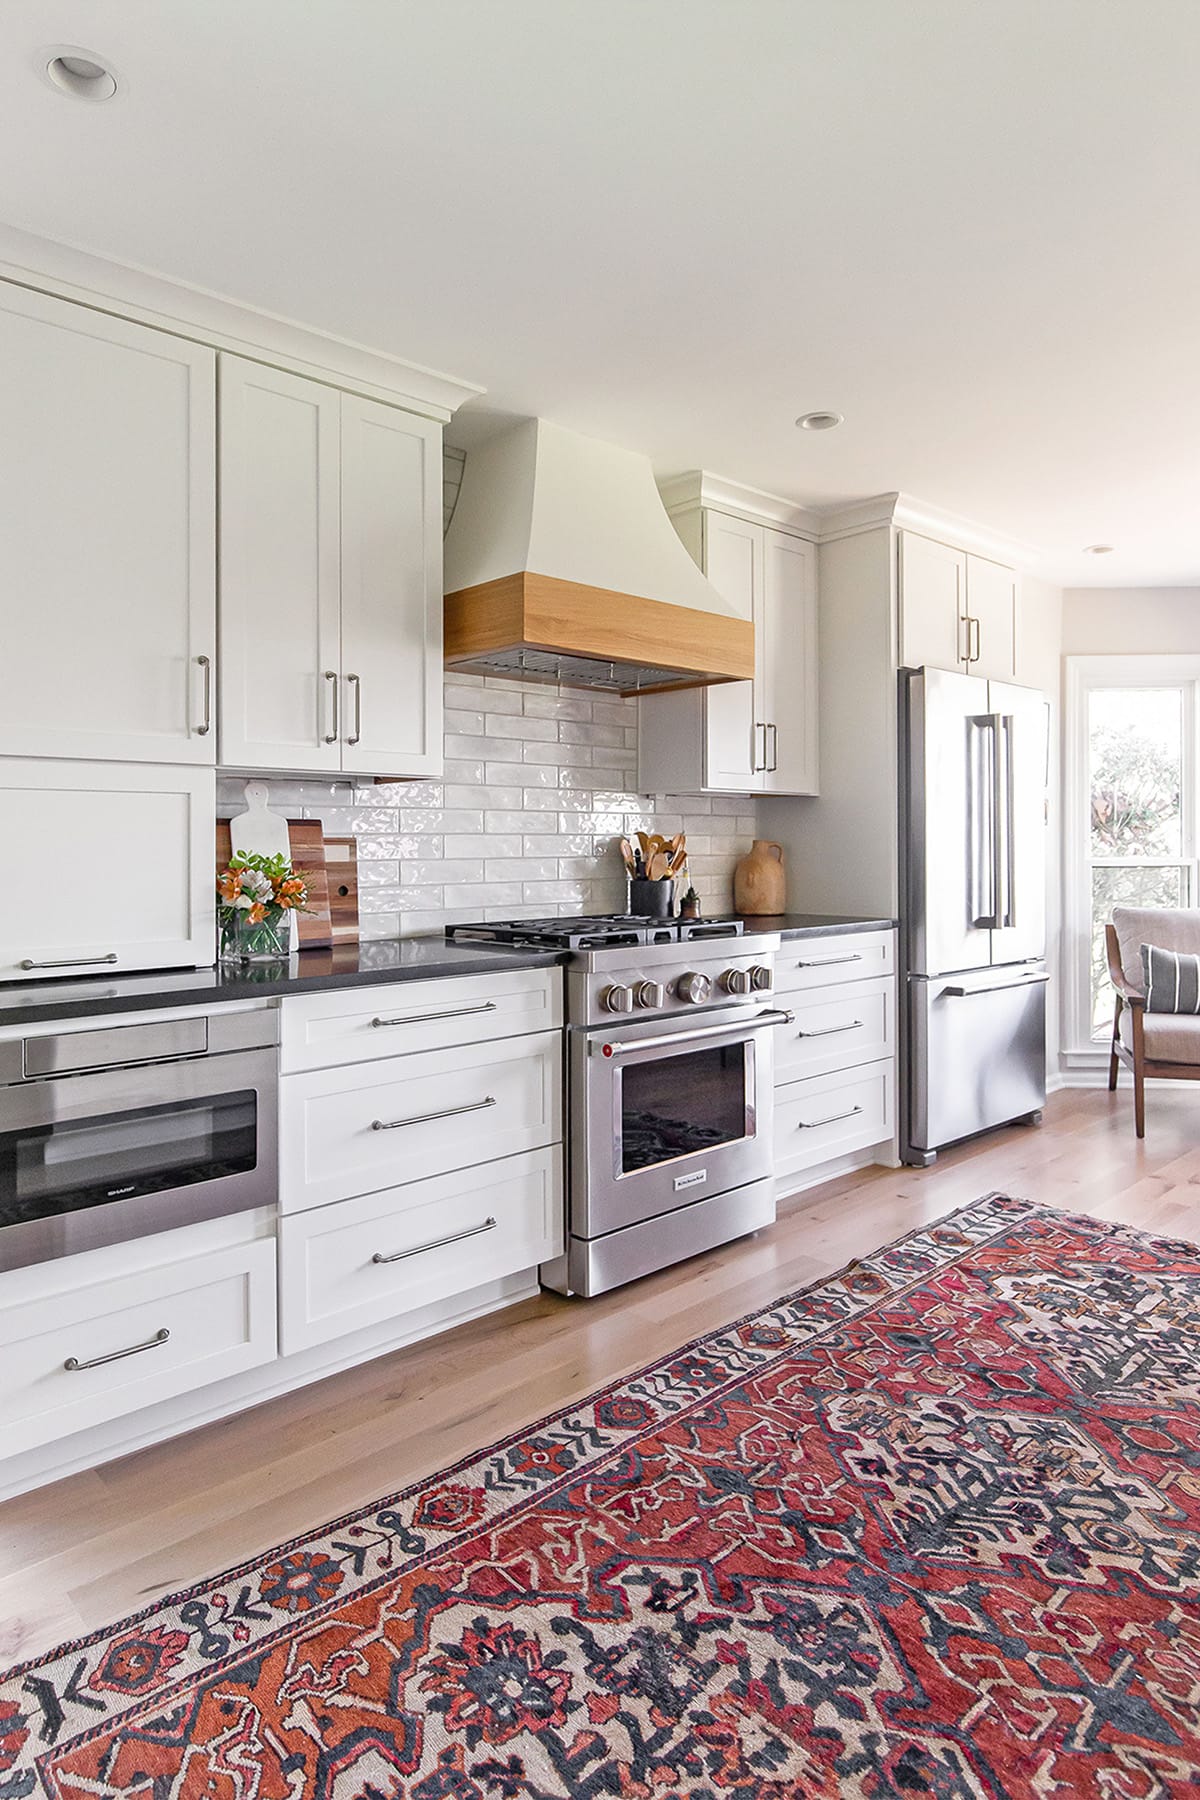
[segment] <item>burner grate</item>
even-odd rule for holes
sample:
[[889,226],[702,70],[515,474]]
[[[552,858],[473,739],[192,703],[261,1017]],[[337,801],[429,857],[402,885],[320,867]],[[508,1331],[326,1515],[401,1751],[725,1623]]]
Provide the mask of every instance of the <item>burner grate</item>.
[[660,919],[639,915],[614,914],[505,921],[484,921],[449,925],[444,930],[448,941],[503,944],[519,947],[586,950],[684,942],[743,935],[744,927],[741,919],[694,920]]

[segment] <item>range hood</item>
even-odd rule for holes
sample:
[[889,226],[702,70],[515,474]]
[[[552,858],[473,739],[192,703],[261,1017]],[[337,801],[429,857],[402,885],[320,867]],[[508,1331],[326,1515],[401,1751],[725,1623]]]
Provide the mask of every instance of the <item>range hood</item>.
[[754,672],[754,632],[706,579],[681,543],[663,507],[648,458],[532,418],[470,451],[445,544],[445,660],[448,667],[631,695],[750,678]]

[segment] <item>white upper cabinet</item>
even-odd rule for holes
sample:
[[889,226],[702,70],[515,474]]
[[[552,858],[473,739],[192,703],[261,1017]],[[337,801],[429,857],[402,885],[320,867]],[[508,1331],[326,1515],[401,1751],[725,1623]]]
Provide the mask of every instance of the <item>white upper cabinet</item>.
[[231,768],[408,776],[439,773],[442,753],[441,523],[441,427],[407,412],[232,356],[221,355],[221,499],[221,762]]
[[757,655],[760,671],[757,684],[762,697],[766,740],[762,792],[814,796],[819,790],[818,770],[817,639],[816,551],[811,543],[787,533],[768,528],[764,529],[762,596]]
[[215,762],[215,353],[206,347],[31,290],[2,284],[0,302],[0,754],[202,764]]
[[341,761],[335,714],[339,699],[340,509],[338,481],[341,395],[335,389],[242,359],[222,355],[220,363],[221,453],[221,526],[220,738],[222,762],[236,767],[340,771]]
[[763,777],[762,726],[756,712],[756,693],[762,677],[762,630],[754,606],[762,591],[763,531],[759,525],[707,510],[703,516],[703,554],[701,565],[713,585],[741,616],[755,621],[755,681],[726,682],[701,691],[694,696],[703,711],[703,784],[706,788],[749,792],[761,789]]
[[215,893],[214,874],[215,778],[213,770],[184,766],[0,757],[0,840],[35,866],[35,878],[18,881],[15,866],[0,896],[0,981],[209,964],[215,953]]
[[899,534],[900,664],[907,667],[929,666],[1010,681],[1014,678],[1016,579],[1013,569],[904,529]]
[[708,792],[810,794],[818,793],[818,698],[816,554],[812,543],[795,533],[714,508],[693,506],[673,515],[677,531],[714,586],[739,614],[755,622],[755,679],[648,697],[640,702],[639,787],[649,793]]
[[1012,682],[1015,677],[1015,630],[1017,595],[1017,578],[1013,570],[977,555],[967,554],[967,601],[974,641],[970,672],[988,679]]
[[393,407],[345,394],[341,398],[341,651],[344,691],[341,767],[347,772],[417,775],[441,773],[443,672],[441,548],[441,428]]

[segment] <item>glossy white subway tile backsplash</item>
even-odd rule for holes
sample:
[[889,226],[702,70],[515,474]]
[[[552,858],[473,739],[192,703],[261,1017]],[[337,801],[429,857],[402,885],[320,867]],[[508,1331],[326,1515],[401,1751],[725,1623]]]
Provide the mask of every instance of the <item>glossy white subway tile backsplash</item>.
[[[446,676],[446,773],[441,781],[362,783],[283,779],[269,783],[272,807],[292,817],[320,818],[327,832],[353,834],[359,847],[361,928],[364,939],[438,931],[448,922],[554,912],[623,910],[627,902],[626,878],[615,840],[639,829],[688,833],[691,878],[709,914],[730,909],[733,867],[755,834],[753,801],[739,796],[643,796],[636,791],[637,703],[547,687],[452,673]],[[242,808],[245,777],[221,776],[218,788],[219,812],[226,817]]]

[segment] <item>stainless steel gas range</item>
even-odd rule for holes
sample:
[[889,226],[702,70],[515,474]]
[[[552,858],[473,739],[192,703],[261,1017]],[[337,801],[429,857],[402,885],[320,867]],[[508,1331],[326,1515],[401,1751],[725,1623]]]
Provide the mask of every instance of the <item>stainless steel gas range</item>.
[[568,1244],[566,1254],[541,1268],[542,1284],[563,1293],[592,1296],[768,1224],[776,1217],[772,1159],[773,1028],[792,1017],[772,1004],[777,935],[745,934],[740,920],[667,921],[615,916],[451,926],[446,935],[460,941],[560,948],[567,952]]

